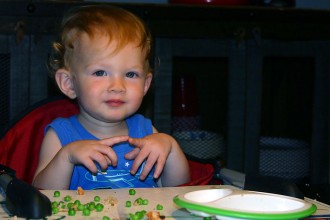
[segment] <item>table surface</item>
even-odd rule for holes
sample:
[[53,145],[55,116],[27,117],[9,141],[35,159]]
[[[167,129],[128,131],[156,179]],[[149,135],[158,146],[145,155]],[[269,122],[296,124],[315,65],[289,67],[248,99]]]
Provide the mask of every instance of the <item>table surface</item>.
[[[179,194],[197,190],[215,188],[233,188],[232,186],[218,185],[208,185],[204,186],[173,187],[155,188],[139,188],[135,189],[136,193],[135,195],[129,195],[129,189],[118,189],[114,190],[110,189],[100,190],[88,190],[84,191],[84,195],[78,195],[76,191],[72,191],[66,190],[60,191],[60,197],[56,198],[54,196],[54,190],[42,190],[42,192],[49,197],[51,201],[64,201],[64,196],[72,196],[72,201],[79,200],[84,204],[92,201],[96,195],[100,196],[100,201],[104,206],[103,212],[92,212],[88,219],[102,219],[103,216],[108,216],[111,220],[120,219],[127,219],[130,213],[133,213],[144,210],[148,212],[151,211],[157,211],[156,207],[159,204],[163,206],[163,210],[159,211],[163,219],[203,219],[202,217],[192,216],[184,209],[177,207],[173,202],[173,197]],[[319,216],[324,218],[330,218],[330,206],[307,198],[304,199],[307,201],[316,204],[317,210],[313,216],[315,217]],[[81,211],[77,212],[75,216],[68,216],[66,211],[63,210],[57,214],[49,217],[46,219],[87,219],[83,215]],[[17,219],[15,216],[10,218],[5,208],[4,203],[1,203],[0,212],[0,219]],[[134,205],[133,203],[137,198],[148,199],[148,205]],[[126,207],[126,201],[132,201],[132,207]],[[0,201],[4,201],[4,197],[0,195]]]

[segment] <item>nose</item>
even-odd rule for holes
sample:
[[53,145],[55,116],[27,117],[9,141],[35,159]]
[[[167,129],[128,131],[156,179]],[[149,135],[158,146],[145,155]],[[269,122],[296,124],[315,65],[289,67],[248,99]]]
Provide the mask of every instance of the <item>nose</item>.
[[125,87],[125,83],[123,78],[121,77],[112,77],[109,79],[109,83],[107,91],[109,92],[120,93],[124,92],[126,90]]

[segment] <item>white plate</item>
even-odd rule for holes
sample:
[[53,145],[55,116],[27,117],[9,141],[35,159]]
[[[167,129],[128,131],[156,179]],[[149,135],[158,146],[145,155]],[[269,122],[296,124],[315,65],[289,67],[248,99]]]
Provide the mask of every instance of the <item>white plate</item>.
[[291,197],[274,194],[242,190],[224,189],[209,189],[207,190],[198,190],[175,196],[173,200],[175,204],[186,209],[193,214],[198,216],[207,217],[214,216],[218,219],[259,219],[266,220],[270,219],[275,220],[282,220],[297,219],[309,216],[316,211],[316,206],[303,200]]

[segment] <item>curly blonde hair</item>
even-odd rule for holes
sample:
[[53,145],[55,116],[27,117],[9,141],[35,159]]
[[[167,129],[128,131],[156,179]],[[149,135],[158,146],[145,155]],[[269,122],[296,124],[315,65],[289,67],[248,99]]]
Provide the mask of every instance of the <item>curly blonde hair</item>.
[[52,45],[52,53],[49,60],[49,64],[48,64],[51,76],[54,76],[57,70],[61,68],[68,69],[71,57],[74,50],[74,42],[79,41],[81,34],[86,33],[91,38],[95,37],[95,33],[105,33],[109,38],[109,42],[116,41],[117,47],[114,52],[116,52],[123,48],[127,43],[137,43],[137,46],[141,48],[145,57],[147,71],[149,71],[149,59],[151,51],[151,40],[152,40],[150,32],[142,20],[140,19],[132,13],[128,11],[118,7],[107,5],[91,5],[89,6],[83,6],[70,11],[63,19],[60,30],[58,42],[54,42]]

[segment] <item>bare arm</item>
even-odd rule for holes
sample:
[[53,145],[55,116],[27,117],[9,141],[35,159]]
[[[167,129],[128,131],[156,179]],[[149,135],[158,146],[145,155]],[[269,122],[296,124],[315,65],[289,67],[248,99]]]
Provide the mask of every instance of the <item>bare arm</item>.
[[69,162],[68,161],[63,152],[60,152],[62,149],[60,142],[55,132],[51,128],[46,134],[43,140],[39,157],[39,162],[35,174],[33,181],[33,185],[39,188],[44,189],[68,189],[70,181],[73,168],[74,165]]
[[38,166],[34,177],[33,184],[35,186],[42,189],[68,189],[70,182],[74,164],[83,164],[87,169],[93,173],[97,173],[97,168],[95,164],[95,160],[101,167],[101,169],[105,169],[110,165],[117,165],[117,156],[111,147],[113,145],[117,143],[123,142],[128,140],[128,136],[121,136],[95,141],[97,140],[86,140],[73,142],[63,147],[62,146],[55,132],[51,128],[45,135],[41,148]]
[[171,145],[172,146],[171,151],[167,159],[160,178],[162,187],[163,186],[177,186],[186,183],[190,181],[190,175],[188,162],[185,156],[177,142],[173,137],[169,136],[169,141]]

